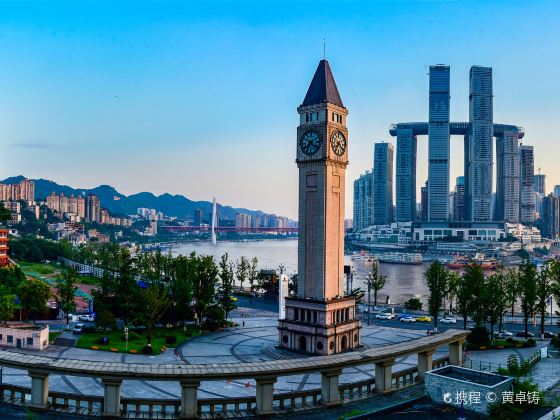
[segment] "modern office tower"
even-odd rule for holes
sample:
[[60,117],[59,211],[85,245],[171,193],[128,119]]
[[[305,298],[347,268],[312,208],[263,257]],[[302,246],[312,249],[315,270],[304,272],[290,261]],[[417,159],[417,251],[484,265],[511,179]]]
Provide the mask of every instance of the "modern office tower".
[[194,226],[201,226],[203,222],[203,210],[199,208],[196,208],[194,212],[194,216],[193,220]]
[[465,193],[464,176],[460,176],[456,178],[456,183],[454,192],[453,197],[453,220],[460,221],[465,220],[464,213],[465,197]]
[[426,181],[425,186],[421,188],[421,203],[420,220],[425,221],[429,220],[428,219],[428,181]]
[[428,158],[428,220],[447,220],[449,212],[448,205],[449,181],[450,127],[449,123],[450,117],[450,67],[443,65],[430,66],[429,81],[429,89]]
[[466,219],[481,222],[491,221],[493,165],[493,108],[492,85],[492,67],[472,66],[470,70],[469,85],[469,129],[465,139],[465,151],[464,155],[465,167]]
[[543,197],[543,211],[541,219],[542,236],[554,240],[560,236],[560,198],[550,193],[548,196]]
[[411,128],[404,128],[402,129],[397,129],[397,137],[396,178],[396,211],[395,220],[398,222],[411,221],[416,219],[416,181],[417,139]]
[[535,216],[535,220],[537,220],[541,218],[543,213],[543,201],[545,197],[541,193],[537,192],[534,192],[534,200]]
[[101,209],[100,202],[99,198],[95,195],[91,193],[87,195],[85,202],[85,219],[90,222],[95,222],[99,223],[101,220]]
[[560,185],[555,185],[554,188],[554,195],[558,197],[560,197]]
[[520,185],[519,187],[520,178],[519,171],[520,167],[519,162],[519,149],[518,130],[512,129],[504,132],[496,138],[497,170],[496,197],[494,220],[499,221],[504,221],[512,223],[519,223],[520,218],[519,215],[520,208],[519,203]]
[[393,169],[394,147],[392,144],[383,142],[379,143],[375,143],[374,152],[373,183],[373,224],[376,225],[390,224],[392,222],[393,208]]
[[363,173],[359,178],[354,181],[353,202],[353,231],[359,231],[373,224],[372,216],[373,212],[372,200],[373,196],[372,189],[373,176],[371,171],[366,171],[364,175]]
[[534,163],[533,146],[521,145],[519,149],[520,153],[519,161],[520,167],[519,171],[520,177],[520,223],[531,223],[535,220],[534,177]]
[[537,192],[543,195],[543,197],[546,196],[545,174],[540,174],[540,173],[534,175],[534,184],[535,192]]

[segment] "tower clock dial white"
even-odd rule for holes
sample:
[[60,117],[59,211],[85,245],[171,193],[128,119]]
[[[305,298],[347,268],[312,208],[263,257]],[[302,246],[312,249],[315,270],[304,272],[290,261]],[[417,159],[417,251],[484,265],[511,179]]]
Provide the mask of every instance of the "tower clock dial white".
[[346,149],[346,139],[344,135],[339,131],[335,131],[332,135],[331,138],[331,147],[333,151],[337,156],[341,156],[345,153]]

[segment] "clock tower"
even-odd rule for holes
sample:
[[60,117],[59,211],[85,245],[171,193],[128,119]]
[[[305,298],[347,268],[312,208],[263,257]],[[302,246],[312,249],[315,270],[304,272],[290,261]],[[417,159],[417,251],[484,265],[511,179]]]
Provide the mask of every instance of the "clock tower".
[[297,145],[296,160],[299,170],[299,224],[297,297],[286,298],[286,318],[279,321],[279,347],[292,350],[324,355],[342,352],[360,346],[360,322],[356,319],[355,297],[344,297],[344,231],[345,173],[348,162],[348,132],[346,125],[348,110],[344,107],[328,62],[321,59],[302,104],[298,108],[300,123],[297,129]]

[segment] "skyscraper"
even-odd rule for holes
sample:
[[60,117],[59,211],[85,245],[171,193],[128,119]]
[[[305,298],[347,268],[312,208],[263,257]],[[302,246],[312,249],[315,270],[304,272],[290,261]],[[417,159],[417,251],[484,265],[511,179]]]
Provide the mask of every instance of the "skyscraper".
[[520,155],[519,161],[520,167],[519,173],[520,175],[520,223],[531,223],[535,221],[534,174],[534,165],[533,146],[523,145],[519,147]]
[[374,152],[373,183],[373,225],[379,225],[388,224],[392,222],[393,197],[393,167],[394,147],[392,144],[381,142],[383,143],[375,143]]
[[546,182],[545,175],[546,174],[540,174],[540,173],[534,175],[534,186],[535,192],[537,192],[543,195],[544,196],[546,196],[546,187],[545,180]]
[[465,220],[464,214],[465,194],[464,176],[460,176],[456,178],[456,183],[453,198],[453,205],[454,209],[453,213],[454,217],[454,220],[460,221]]
[[416,171],[417,149],[417,140],[416,136],[411,128],[399,128],[397,131],[397,137],[396,182],[396,221],[411,221],[416,219]]
[[560,197],[560,185],[555,185],[554,188],[554,194],[555,196]]
[[496,207],[495,205],[494,219],[498,221],[504,221],[512,223],[518,223],[520,219],[519,214],[520,208],[519,203],[520,185],[519,187],[520,177],[519,172],[520,168],[519,161],[519,143],[517,130],[512,129],[503,132],[496,140],[497,160]]
[[90,222],[94,222],[101,223],[101,209],[100,202],[99,198],[95,195],[90,193],[86,196],[85,205],[85,219]]
[[428,181],[426,181],[425,186],[421,188],[421,205],[420,220],[425,221],[429,220],[428,219]]
[[365,174],[360,175],[360,177],[354,181],[353,202],[353,230],[358,231],[372,225],[372,209],[373,211],[372,200],[373,196],[372,191],[372,186],[373,176],[371,171],[366,171]]
[[201,226],[203,222],[203,210],[199,208],[198,208],[194,210],[194,221],[193,219],[194,226]]
[[450,67],[443,65],[430,66],[429,81],[429,95],[428,152],[428,220],[447,220],[449,212],[448,205],[449,183],[449,152],[450,128],[449,124],[450,116]]
[[492,185],[493,173],[492,169],[493,161],[493,108],[492,67],[472,66],[470,70],[469,85],[469,129],[465,139],[465,151],[464,156],[465,164],[466,219],[474,221],[491,221]]
[[543,209],[541,219],[542,236],[554,240],[558,239],[560,232],[560,198],[550,193],[548,196],[543,197],[542,204]]

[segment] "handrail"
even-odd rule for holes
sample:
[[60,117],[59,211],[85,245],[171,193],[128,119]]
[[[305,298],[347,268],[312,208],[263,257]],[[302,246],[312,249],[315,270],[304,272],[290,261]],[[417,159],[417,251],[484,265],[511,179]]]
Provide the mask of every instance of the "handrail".
[[102,378],[136,379],[177,380],[184,378],[209,380],[274,377],[331,370],[372,363],[378,363],[411,354],[430,350],[446,344],[465,340],[470,331],[450,329],[440,334],[427,336],[413,341],[328,356],[320,356],[298,359],[266,361],[262,362],[199,365],[175,364],[155,364],[108,362],[67,359],[0,351],[0,365],[12,368],[29,370],[51,374],[57,374],[77,376],[91,376]]

